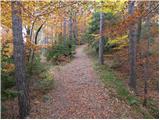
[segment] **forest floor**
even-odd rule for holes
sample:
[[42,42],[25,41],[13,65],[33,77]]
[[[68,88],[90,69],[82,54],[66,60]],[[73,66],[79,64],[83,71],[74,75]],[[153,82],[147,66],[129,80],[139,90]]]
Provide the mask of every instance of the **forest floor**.
[[[110,83],[102,81],[102,75],[106,75],[105,80],[111,79],[112,82],[116,78],[117,82],[114,84],[120,83],[117,78],[112,76],[111,72],[105,68],[104,70],[101,68],[95,70],[95,66],[100,66],[95,64],[95,60],[86,51],[88,45],[81,45],[76,48],[76,53],[73,59],[68,63],[54,66],[52,65],[44,59],[40,61],[46,66],[46,65],[50,67],[46,69],[52,75],[52,79],[54,79],[54,84],[50,84],[51,89],[46,91],[44,90],[40,91],[40,89],[36,89],[36,87],[34,84],[40,79],[37,76],[41,75],[41,73],[37,74],[34,73],[33,78],[29,81],[34,81],[30,85],[31,108],[30,115],[26,118],[41,118],[45,119],[50,118],[64,118],[62,119],[69,118],[95,118],[99,119],[106,118],[104,119],[111,118],[146,118],[152,118],[151,116],[147,117],[146,114],[147,113],[146,109],[140,108],[138,103],[136,108],[126,102],[126,97],[131,98],[127,95],[121,99],[110,89],[116,89],[111,86],[106,84]],[[18,118],[18,106],[17,97],[13,100],[9,100],[4,103],[5,108],[6,107],[7,111],[3,114],[3,118]],[[121,89],[117,89],[119,91],[126,92],[118,86]],[[133,102],[135,101],[130,101]]]
[[55,66],[53,70],[52,71],[54,75],[55,84],[53,85],[56,87],[44,96],[47,96],[47,100],[43,101],[42,99],[38,99],[38,103],[36,99],[35,100],[34,104],[32,104],[31,112],[28,118],[83,118],[142,118],[141,114],[139,114],[133,110],[130,106],[123,101],[119,100],[117,98],[110,96],[109,91],[101,81],[99,76],[93,67],[93,62],[91,58],[86,54],[84,50],[86,46],[85,45],[81,45],[76,49],[76,53],[73,60],[69,63],[62,65]]
[[[147,86],[147,103],[146,107],[150,114],[155,118],[159,118],[159,55],[158,50],[159,46],[159,40],[156,36],[154,39],[154,43],[151,44],[150,49],[149,61],[148,65],[149,67],[148,71]],[[104,56],[105,56],[104,59],[106,65],[113,70],[116,75],[117,78],[127,86],[128,86],[129,74],[129,69],[130,67],[129,62],[128,47],[124,47],[124,48],[118,50],[114,50],[110,52],[107,51]],[[144,46],[147,46],[147,41],[143,40],[137,44],[136,69],[137,88],[137,93],[136,97],[140,99],[143,104],[144,96],[144,64],[145,58],[143,54],[146,49]]]

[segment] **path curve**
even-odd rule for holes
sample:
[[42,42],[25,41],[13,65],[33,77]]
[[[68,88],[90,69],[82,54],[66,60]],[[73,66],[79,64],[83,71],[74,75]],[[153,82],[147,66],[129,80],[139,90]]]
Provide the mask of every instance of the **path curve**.
[[53,75],[54,73],[55,85],[56,87],[47,94],[50,98],[47,102],[43,102],[37,105],[33,106],[31,111],[30,118],[85,118],[102,118],[100,119],[107,118],[132,118],[129,113],[130,107],[125,104],[117,99],[110,97],[108,93],[109,91],[106,89],[96,73],[93,68],[92,60],[90,59],[84,51],[85,45],[82,45],[76,49],[76,54],[74,60],[69,63],[63,66],[57,67],[55,69]]

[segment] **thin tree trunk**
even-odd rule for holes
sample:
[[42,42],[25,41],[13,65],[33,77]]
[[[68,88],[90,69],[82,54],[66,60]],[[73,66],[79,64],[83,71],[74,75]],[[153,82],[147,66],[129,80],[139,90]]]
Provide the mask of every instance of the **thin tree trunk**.
[[[30,30],[30,41],[32,42],[33,29],[36,21],[38,17],[36,17],[33,22]],[[31,54],[33,51],[32,47],[31,49],[30,47],[29,53],[28,62],[30,62],[30,58]]]
[[31,27],[30,34],[30,40],[32,40],[32,36],[34,27],[35,24],[37,19],[39,18],[37,17],[36,17],[33,22]]
[[[147,41],[147,45],[146,58],[144,68],[144,100],[143,105],[146,106],[147,104],[147,100],[148,86],[148,82],[147,84],[149,77],[148,73],[149,75],[148,71],[149,67],[149,56],[150,42],[150,37],[151,39],[150,34],[150,15],[148,15],[147,18],[146,24],[148,31],[148,32],[146,36],[148,40]],[[148,9],[152,8],[151,7],[151,3],[149,0],[148,5]]]
[[73,40],[72,35],[73,30],[72,29],[72,16],[70,16],[69,21],[69,38],[71,45],[72,43],[72,38]]
[[59,44],[58,43],[57,40],[58,42],[58,35],[59,34],[55,33],[55,45]]
[[[129,85],[135,92],[136,94],[136,49],[137,35],[137,31],[136,33],[137,29],[137,25],[135,23],[134,25],[130,25],[129,28],[129,54],[130,70],[129,81]],[[132,15],[133,15],[134,11],[134,5],[135,1],[130,1],[129,8],[129,14]]]
[[[35,40],[35,44],[37,44],[37,38],[40,31],[45,23],[45,21],[38,29],[36,33]],[[35,55],[34,50],[33,50],[31,58],[31,64],[30,73],[32,73],[32,70],[33,66],[32,68],[33,64],[34,56]]]
[[25,67],[24,50],[24,44],[22,34],[22,21],[21,14],[20,1],[13,1],[11,2],[12,8],[12,23],[13,37],[14,43],[13,41],[14,47],[14,59],[15,65],[16,71],[15,69],[16,85],[17,89],[20,94],[18,94],[18,96],[19,112],[20,118],[25,118],[29,113],[30,108],[29,93],[28,82],[27,84],[25,73]]
[[64,46],[66,46],[66,18],[64,17],[63,30],[64,42]]
[[38,29],[35,36],[35,44],[37,44],[37,38],[40,31],[45,23],[45,22],[42,24],[41,25]]
[[[29,38],[30,40],[30,28],[28,27],[26,27],[27,36],[27,40]],[[26,56],[27,62],[29,62],[30,54],[31,49],[29,49],[29,52]],[[25,47],[26,47],[26,46],[25,45]]]
[[[44,21],[41,25],[36,32],[35,39],[34,38],[35,45],[37,43],[37,39],[39,32],[45,23],[47,21]],[[32,49],[30,49],[30,54],[29,63],[33,62],[32,61],[33,56],[34,52],[34,50]],[[34,26],[35,22],[34,24],[31,26]],[[32,30],[33,32],[33,27]],[[30,35],[32,36],[32,34]],[[32,39],[32,37],[30,38]],[[36,19],[35,18],[35,20],[36,20]],[[32,33],[32,32],[31,31],[31,33]]]
[[137,36],[137,42],[139,43],[141,35],[141,28],[142,22],[142,18],[140,18],[138,19],[138,23]]
[[77,20],[75,16],[75,31],[74,29],[75,33],[74,31],[75,37],[75,44],[78,44],[78,33]]
[[103,34],[104,26],[104,15],[101,11],[100,16],[100,34],[99,47],[99,62],[100,64],[104,64],[104,56],[103,58],[104,50],[104,38]]
[[[52,46],[54,46],[54,40],[53,42],[54,38],[54,34],[52,32]],[[53,30],[54,28],[52,25],[51,29]]]
[[[142,17],[139,17],[138,20],[137,26],[138,24],[137,31],[137,42],[139,43],[141,36],[141,31],[142,21]],[[142,7],[143,1],[139,1],[140,3],[138,5],[139,10],[141,13],[143,8]]]
[[144,97],[143,106],[146,106],[147,104],[147,96],[148,90],[147,89],[148,87],[147,84],[148,86],[147,81],[148,77],[147,79],[148,74],[147,76],[148,72],[147,70],[148,68],[148,61],[147,58],[144,64]]

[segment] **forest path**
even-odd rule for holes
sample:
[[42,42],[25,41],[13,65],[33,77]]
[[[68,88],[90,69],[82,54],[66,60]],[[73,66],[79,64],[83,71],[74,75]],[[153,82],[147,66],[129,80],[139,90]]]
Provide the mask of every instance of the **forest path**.
[[51,90],[47,95],[47,101],[44,101],[32,106],[31,115],[28,117],[33,118],[87,118],[132,118],[129,113],[130,109],[130,106],[126,105],[124,102],[120,101],[116,98],[112,97],[110,97],[109,92],[104,86],[103,84],[96,73],[93,68],[93,63],[92,61],[84,51],[85,45],[80,45],[76,50],[75,58],[69,63],[65,65],[55,67],[53,71],[55,82],[55,89]]

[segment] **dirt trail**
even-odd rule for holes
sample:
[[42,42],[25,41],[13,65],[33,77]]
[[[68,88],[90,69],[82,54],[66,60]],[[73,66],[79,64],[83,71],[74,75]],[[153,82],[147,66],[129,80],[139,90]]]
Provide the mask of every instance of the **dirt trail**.
[[[63,66],[59,66],[55,68],[53,72],[55,80],[55,89],[51,90],[47,95],[48,96],[48,100],[43,102],[37,103],[32,106],[31,114],[30,114],[29,118],[84,118],[133,118],[133,114],[132,115],[130,114],[131,108],[123,102],[113,97],[110,97],[108,93],[109,92],[104,86],[101,82],[96,74],[96,72],[94,71],[91,59],[88,57],[84,51],[85,45],[82,45],[76,49],[76,54],[74,60],[69,63]],[[135,119],[137,117],[135,116],[134,116]]]

